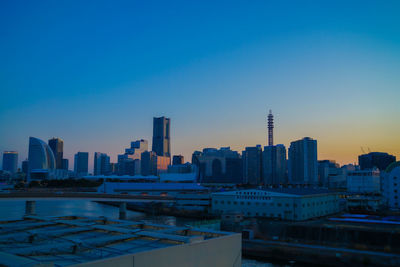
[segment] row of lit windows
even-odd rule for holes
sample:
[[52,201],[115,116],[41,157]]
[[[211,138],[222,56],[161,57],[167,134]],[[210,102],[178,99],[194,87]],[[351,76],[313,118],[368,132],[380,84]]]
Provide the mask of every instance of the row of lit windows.
[[[309,201],[307,204],[303,203],[302,205],[303,209],[306,205],[308,207],[312,206],[316,206],[323,205],[325,203],[322,201],[320,202],[312,202],[311,205]],[[257,206],[261,204],[266,207],[267,203],[253,202],[247,202],[247,205],[251,205],[251,203],[253,203]],[[226,204],[230,205],[231,204],[236,205],[239,203],[236,201],[232,201],[232,202],[228,200],[227,202],[226,200]],[[214,204],[219,204],[217,203],[224,204],[225,204],[225,202],[224,200],[218,201],[219,200],[214,200]],[[277,208],[282,206],[282,203],[276,203]],[[324,202],[327,204],[330,202],[334,202],[334,200],[329,200]],[[242,201],[239,201],[240,205],[245,205],[244,203],[246,202]],[[291,205],[288,203],[284,204],[286,207],[290,207]],[[273,206],[276,205],[272,202],[268,204],[271,206]],[[298,204],[294,203],[293,205],[296,209],[297,205]]]
[[236,196],[236,199],[250,199],[255,200],[253,199],[262,200],[271,200],[271,197],[259,196],[242,196],[238,195],[240,196]]

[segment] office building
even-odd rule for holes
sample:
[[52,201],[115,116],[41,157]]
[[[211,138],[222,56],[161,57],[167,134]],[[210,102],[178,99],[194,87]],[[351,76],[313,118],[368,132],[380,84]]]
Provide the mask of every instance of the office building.
[[153,118],[153,134],[152,151],[154,151],[158,156],[162,156],[171,157],[170,148],[170,119],[165,117],[163,117],[155,118],[157,117]]
[[400,160],[389,165],[385,171],[381,173],[381,178],[382,184],[381,186],[382,190],[382,194],[388,207],[393,210],[400,210]]
[[318,173],[317,150],[317,141],[308,137],[306,137],[300,140],[292,142],[289,149],[288,174],[289,174],[289,183],[293,184],[308,185],[318,185]]
[[262,169],[263,167],[263,180],[264,184],[268,185],[272,185],[287,184],[287,166],[286,153],[286,149],[284,145],[280,144],[275,146],[265,146],[262,157],[263,164]]
[[151,151],[146,151],[142,153],[142,160],[140,161],[141,169],[141,174],[144,175],[153,175],[158,176],[163,173],[167,173],[168,171],[168,167],[170,164],[170,157],[158,156],[155,152]]
[[69,160],[64,158],[62,162],[63,162],[63,168],[64,170],[68,170],[69,168]]
[[202,152],[198,151],[195,151],[192,156],[192,164],[196,167],[198,175],[198,181],[204,183],[230,183],[239,184],[243,183],[243,164],[242,159],[240,155],[237,151],[233,151],[228,147],[223,147],[218,150],[214,148],[205,148]]
[[180,165],[184,164],[184,156],[182,155],[174,155],[173,158],[172,165]]
[[118,175],[141,175],[141,157],[142,153],[148,150],[148,141],[143,139],[132,141],[130,147],[125,149],[125,153],[118,155],[118,164],[117,171]]
[[52,151],[55,158],[56,165],[56,169],[63,169],[63,140],[59,138],[53,138],[49,140],[48,139],[48,144]]
[[109,175],[110,173],[110,157],[105,153],[95,152],[94,155],[94,170],[93,175]]
[[380,193],[381,189],[380,182],[380,173],[378,169],[374,168],[375,169],[349,171],[347,174],[347,191],[351,193],[372,194],[376,194]]
[[270,188],[266,189],[257,189],[230,191],[217,193],[212,193],[212,212],[219,214],[231,212],[238,212],[247,217],[263,217],[287,220],[298,221],[310,219],[336,213],[339,211],[339,197],[337,193],[322,189],[300,188]]
[[50,147],[43,141],[37,138],[31,137],[29,139],[29,147],[28,158],[29,162],[28,164],[29,168],[28,173],[28,181],[33,180],[39,180],[52,178],[53,172],[56,166],[55,158],[53,153]]
[[331,180],[338,180],[334,178],[336,177],[334,176],[342,175],[343,171],[340,167],[335,161],[331,160],[319,160],[318,163],[318,185],[321,186],[325,187],[329,187],[330,181]]
[[13,174],[17,172],[18,160],[18,152],[14,151],[4,151],[3,154],[2,170],[7,171]]
[[157,156],[155,152],[151,151],[146,151],[142,153],[141,158],[141,174],[145,176],[152,175],[157,175],[157,162],[156,158]]
[[28,174],[29,166],[29,162],[26,158],[26,160],[22,161],[22,172],[26,174]]
[[358,157],[359,165],[362,171],[363,170],[372,169],[375,167],[379,169],[380,171],[384,171],[390,164],[396,161],[396,157],[387,153],[377,152],[372,152],[370,153],[361,155]]
[[74,171],[77,177],[82,177],[88,175],[88,163],[89,153],[87,152],[79,152],[75,154],[74,159]]
[[257,145],[256,147],[246,147],[244,151],[242,152],[243,166],[243,177],[244,183],[251,185],[259,185],[263,182],[262,179],[262,152],[261,145]]

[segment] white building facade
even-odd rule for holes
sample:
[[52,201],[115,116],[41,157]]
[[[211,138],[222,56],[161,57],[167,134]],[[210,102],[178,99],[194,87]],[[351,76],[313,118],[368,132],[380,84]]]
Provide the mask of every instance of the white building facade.
[[379,194],[381,190],[380,181],[380,173],[378,169],[374,169],[370,170],[361,170],[351,171],[347,173],[347,191],[352,193],[373,194]]
[[381,177],[382,179],[382,194],[384,198],[389,209],[396,210],[400,210],[400,161],[397,161],[388,166],[388,167],[385,172],[383,172]]
[[212,194],[212,212],[219,214],[234,212],[239,212],[248,217],[262,217],[275,218],[285,220],[299,221],[313,218],[320,217],[339,212],[339,196],[337,193],[321,189],[311,189],[283,188],[281,189],[256,189],[232,191],[216,193]]

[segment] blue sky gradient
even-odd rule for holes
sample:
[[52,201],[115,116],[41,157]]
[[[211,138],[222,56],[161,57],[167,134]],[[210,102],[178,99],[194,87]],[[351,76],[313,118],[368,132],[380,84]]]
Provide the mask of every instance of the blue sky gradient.
[[400,157],[400,15],[400,1],[98,1],[3,1],[0,5],[0,150],[18,150],[21,161],[27,157],[29,135],[46,140],[54,136],[64,139],[66,156],[72,165],[73,154],[79,151],[90,151],[90,165],[94,151],[110,153],[112,163],[132,140],[143,138],[151,141],[153,116],[169,116],[172,121],[172,154],[183,154],[188,161],[192,152],[207,147],[229,146],[237,150],[258,144],[266,145],[266,117],[268,109],[272,109],[276,119],[275,141],[288,146],[291,141],[307,136],[318,139],[319,159],[335,159],[341,163],[356,162],[361,146],[376,151],[385,151]]

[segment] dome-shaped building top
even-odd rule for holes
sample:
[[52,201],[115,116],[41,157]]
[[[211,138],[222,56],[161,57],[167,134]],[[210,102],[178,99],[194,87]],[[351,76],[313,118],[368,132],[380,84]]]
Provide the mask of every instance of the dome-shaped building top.
[[396,161],[398,162],[394,162],[389,165],[386,169],[385,171],[386,173],[390,173],[391,171],[397,167],[400,167],[400,161]]

